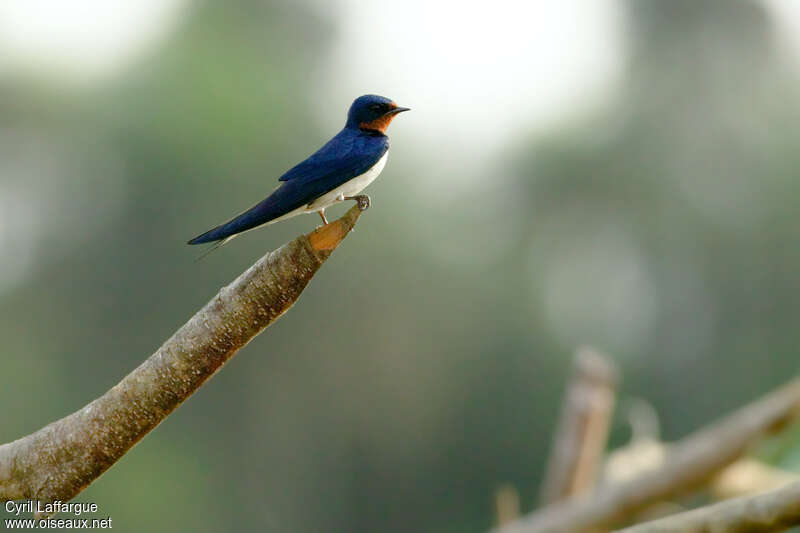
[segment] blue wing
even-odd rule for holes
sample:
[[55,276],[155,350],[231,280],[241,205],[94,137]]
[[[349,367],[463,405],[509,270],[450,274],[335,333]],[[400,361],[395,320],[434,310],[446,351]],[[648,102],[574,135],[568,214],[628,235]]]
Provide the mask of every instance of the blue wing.
[[258,204],[227,222],[216,227],[190,240],[187,244],[197,244],[218,241],[259,226],[312,202],[321,196],[369,170],[388,151],[388,138],[353,134],[344,129],[316,153],[288,171],[279,179],[282,183],[272,194]]

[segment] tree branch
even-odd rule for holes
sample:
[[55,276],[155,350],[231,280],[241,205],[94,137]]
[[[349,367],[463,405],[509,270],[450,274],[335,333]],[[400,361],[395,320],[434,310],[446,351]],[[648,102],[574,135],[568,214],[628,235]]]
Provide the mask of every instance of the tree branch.
[[518,490],[512,485],[506,484],[499,487],[495,490],[495,506],[498,526],[502,526],[506,524],[512,523],[518,519],[520,515],[520,500]]
[[543,508],[502,529],[502,533],[574,533],[596,527],[610,526],[658,501],[683,493],[706,481],[714,474],[740,457],[757,439],[777,430],[800,415],[800,378],[789,383],[704,429],[698,431],[672,446],[663,465],[628,482],[600,485],[590,494]]
[[590,348],[584,347],[579,350],[574,359],[572,375],[568,384],[557,429],[555,435],[541,494],[541,503],[545,505],[573,497],[591,491],[595,484],[597,472],[602,462],[614,407],[617,382],[617,373],[612,362],[602,354]]
[[745,533],[757,531],[762,533],[781,531],[800,524],[800,482],[796,482],[784,487],[756,495],[737,498],[623,529],[618,533]]
[[106,393],[83,408],[23,438],[0,446],[0,500],[33,499],[44,501],[69,501],[96,479],[194,392],[241,348],[290,308],[317,271],[355,224],[361,213],[359,206],[354,206],[340,219],[298,238],[267,254],[214,297],[151,356]]

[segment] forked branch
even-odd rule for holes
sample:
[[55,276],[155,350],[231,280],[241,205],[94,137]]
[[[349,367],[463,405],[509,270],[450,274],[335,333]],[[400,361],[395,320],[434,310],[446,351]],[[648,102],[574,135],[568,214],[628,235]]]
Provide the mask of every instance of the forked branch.
[[685,493],[707,481],[712,476],[742,456],[755,441],[780,429],[786,424],[800,417],[800,377],[673,445],[662,466],[629,481],[598,486],[590,493],[571,500],[550,505],[500,529],[502,533],[574,533],[612,526],[655,503]]

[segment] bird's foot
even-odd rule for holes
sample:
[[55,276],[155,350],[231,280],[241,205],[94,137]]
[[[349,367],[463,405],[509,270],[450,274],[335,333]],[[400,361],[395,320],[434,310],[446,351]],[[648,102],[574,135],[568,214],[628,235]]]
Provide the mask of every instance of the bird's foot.
[[343,199],[348,200],[355,200],[360,210],[363,211],[367,210],[370,206],[371,203],[369,195],[355,195],[357,196],[346,197]]

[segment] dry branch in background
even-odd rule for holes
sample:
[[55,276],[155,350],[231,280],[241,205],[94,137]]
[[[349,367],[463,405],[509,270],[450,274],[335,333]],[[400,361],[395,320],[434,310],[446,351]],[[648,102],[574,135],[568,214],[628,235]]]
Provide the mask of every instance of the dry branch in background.
[[712,479],[708,487],[713,500],[717,501],[744,496],[749,496],[780,488],[795,482],[800,482],[800,474],[780,469],[759,460],[748,457],[743,457],[724,469]]
[[519,493],[513,485],[507,484],[497,488],[495,492],[495,501],[497,522],[500,526],[511,523],[519,518],[520,514],[520,502]]
[[243,346],[290,308],[317,271],[355,224],[362,211],[355,205],[342,218],[307,235],[303,235],[266,255],[215,296],[151,356],[106,393],[83,408],[23,438],[0,446],[0,500],[33,499],[47,502],[72,499],[118,460],[136,443],[193,393]]
[[590,348],[581,348],[576,355],[570,380],[568,385],[552,447],[541,495],[541,504],[546,505],[592,491],[602,462],[614,407],[617,382],[617,373],[609,358]]
[[672,446],[663,465],[628,482],[600,485],[590,494],[548,506],[525,517],[499,530],[503,533],[574,533],[598,527],[609,527],[656,502],[681,494],[699,485],[744,454],[755,441],[767,434],[777,430],[800,415],[800,378],[789,383],[713,424],[698,431]]
[[757,495],[737,498],[623,529],[618,533],[741,533],[782,531],[793,526],[800,525],[800,481],[778,489]]

